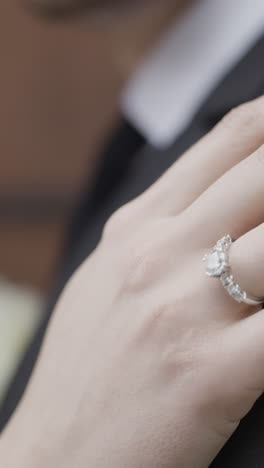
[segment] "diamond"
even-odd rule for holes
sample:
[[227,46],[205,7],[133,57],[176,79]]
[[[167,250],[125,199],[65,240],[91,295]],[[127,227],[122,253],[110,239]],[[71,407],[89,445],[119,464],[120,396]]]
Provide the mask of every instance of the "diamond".
[[217,250],[213,250],[206,256],[205,260],[206,264],[206,272],[208,276],[215,277],[220,277],[225,271],[226,265],[227,267],[228,259],[226,253],[222,251]]
[[216,244],[210,252],[204,256],[204,260],[206,267],[206,274],[211,277],[215,277],[219,278],[223,286],[229,295],[238,302],[247,304],[253,306],[262,304],[264,306],[264,298],[259,298],[252,296],[248,295],[239,285],[235,280],[232,274],[232,271],[229,259],[229,251],[234,241],[230,235],[227,235],[222,238],[218,240]]

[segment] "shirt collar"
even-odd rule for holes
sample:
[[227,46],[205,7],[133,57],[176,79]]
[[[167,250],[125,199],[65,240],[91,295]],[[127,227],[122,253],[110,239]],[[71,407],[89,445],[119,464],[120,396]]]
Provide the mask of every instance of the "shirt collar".
[[121,104],[124,115],[141,133],[152,145],[159,147],[168,146],[186,127],[207,96],[230,69],[245,54],[264,31],[264,0],[230,0],[226,2],[219,0],[199,0],[189,9],[182,16],[166,33],[132,77],[122,95]]

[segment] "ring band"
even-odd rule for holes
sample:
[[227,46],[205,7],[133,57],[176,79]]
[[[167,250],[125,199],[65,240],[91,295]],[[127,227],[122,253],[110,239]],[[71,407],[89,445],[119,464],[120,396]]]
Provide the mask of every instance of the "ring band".
[[204,261],[206,265],[206,274],[210,277],[219,278],[223,286],[228,293],[233,299],[239,303],[244,303],[248,305],[255,306],[260,305],[264,303],[264,298],[259,298],[252,296],[248,295],[238,284],[235,280],[233,276],[229,258],[229,251],[234,241],[230,235],[226,235],[218,241],[211,251],[204,256]]

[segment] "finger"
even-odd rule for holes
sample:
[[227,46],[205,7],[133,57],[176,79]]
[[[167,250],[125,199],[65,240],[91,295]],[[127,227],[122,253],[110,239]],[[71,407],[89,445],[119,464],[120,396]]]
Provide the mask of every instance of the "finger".
[[264,225],[263,223],[256,228],[238,239],[232,246],[230,253],[230,262],[232,266],[232,272],[237,283],[249,294],[258,297],[264,297]]
[[204,246],[208,242],[213,243],[221,236],[228,233],[236,239],[261,223],[264,216],[264,145],[255,152],[255,153],[238,164],[230,170],[224,175],[198,198],[185,212],[186,221],[190,223],[190,228],[196,230],[198,242],[202,240]]
[[205,137],[196,144],[159,179],[141,198],[148,206],[148,211],[164,214],[177,214],[188,206],[215,181],[227,171],[254,151],[264,143],[264,96],[249,103],[242,105],[230,113]]

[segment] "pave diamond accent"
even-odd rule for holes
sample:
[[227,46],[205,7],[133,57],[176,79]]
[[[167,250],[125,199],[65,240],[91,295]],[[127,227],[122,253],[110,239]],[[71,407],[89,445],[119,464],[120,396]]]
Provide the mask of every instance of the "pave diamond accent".
[[238,302],[240,303],[245,302],[246,298],[247,300],[247,295],[245,291],[243,291],[237,283],[236,283],[232,274],[224,273],[221,277],[220,279],[222,284],[232,298],[233,298]]
[[233,241],[230,235],[226,235],[218,241],[215,247],[215,249],[223,250],[227,252],[231,246],[233,242]]

